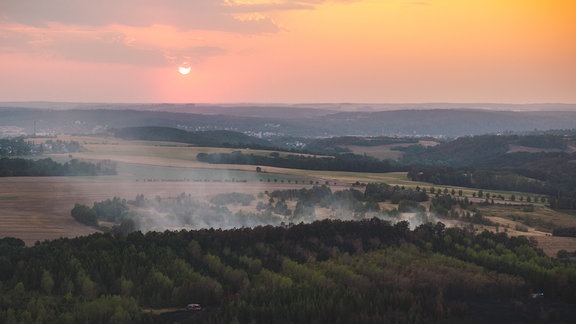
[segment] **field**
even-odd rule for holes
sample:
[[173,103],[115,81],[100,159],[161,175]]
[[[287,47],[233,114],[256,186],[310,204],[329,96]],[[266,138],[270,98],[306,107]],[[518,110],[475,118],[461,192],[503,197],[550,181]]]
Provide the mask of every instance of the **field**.
[[0,184],[0,237],[9,236],[21,238],[28,244],[32,244],[37,241],[62,237],[71,237],[93,233],[94,229],[77,223],[70,216],[70,211],[76,203],[91,205],[95,201],[99,201],[114,197],[133,199],[139,194],[143,194],[147,197],[174,197],[184,192],[196,197],[202,197],[225,192],[240,192],[256,194],[264,190],[272,190],[276,188],[302,187],[302,185],[289,184],[264,186],[258,182],[250,182],[246,183],[206,182],[197,183],[193,182],[158,181],[150,182],[123,180],[80,179],[64,177],[27,178],[4,178]]
[[[363,154],[374,157],[380,159],[393,159],[395,160],[400,158],[403,156],[403,152],[396,150],[392,150],[392,148],[399,147],[407,147],[415,144],[413,143],[405,143],[401,144],[393,144],[373,146],[363,146],[347,145],[346,148],[350,149],[353,153],[362,155]],[[421,140],[418,144],[426,147],[438,145],[438,142]]]
[[[91,234],[95,229],[76,223],[70,216],[70,211],[76,202],[91,206],[93,202],[115,197],[133,199],[140,193],[149,198],[160,197],[164,198],[175,197],[183,192],[201,199],[220,193],[239,192],[256,195],[261,192],[282,189],[309,187],[315,184],[328,184],[334,191],[349,188],[357,183],[384,182],[393,185],[431,188],[430,184],[409,181],[405,173],[366,173],[315,171],[263,167],[261,172],[256,172],[256,166],[230,165],[212,165],[196,161],[195,156],[201,152],[229,152],[235,149],[192,147],[175,143],[167,143],[136,141],[126,141],[103,137],[67,137],[61,139],[78,141],[88,151],[76,153],[51,155],[54,160],[65,161],[74,158],[96,161],[109,159],[117,163],[118,175],[94,177],[42,177],[2,178],[0,184],[0,237],[9,236],[21,238],[28,244],[43,240]],[[519,206],[483,206],[482,213],[500,226],[484,228],[493,231],[505,231],[512,235],[527,235],[535,237],[543,249],[552,256],[560,249],[572,251],[576,245],[576,239],[551,237],[549,233],[553,225],[576,226],[576,217],[547,209],[541,204],[536,204],[535,212],[523,212]],[[466,188],[454,188],[470,198],[474,190]],[[271,152],[255,150],[240,150],[245,153],[266,154]],[[501,192],[506,198],[512,193]],[[325,212],[320,211],[319,216],[326,217]]]
[[[100,137],[75,137],[65,136],[62,140],[76,140],[89,150],[81,153],[49,155],[55,160],[63,162],[75,158],[95,161],[108,159],[117,162],[118,176],[82,177],[24,177],[2,178],[0,182],[0,237],[10,236],[21,238],[28,244],[43,240],[84,235],[94,232],[94,229],[75,222],[70,216],[70,212],[76,202],[89,205],[95,202],[115,197],[133,199],[139,194],[143,194],[147,197],[175,197],[184,192],[198,198],[229,192],[239,192],[255,194],[268,190],[308,187],[313,184],[329,182],[336,191],[350,186],[338,177],[320,172],[314,174],[277,168],[265,168],[265,172],[257,173],[254,166],[228,165],[211,165],[195,161],[196,155],[201,152],[229,152],[233,149],[222,149],[190,147],[172,143],[144,142],[137,141],[132,142]],[[248,150],[256,154],[270,154],[265,151]]]

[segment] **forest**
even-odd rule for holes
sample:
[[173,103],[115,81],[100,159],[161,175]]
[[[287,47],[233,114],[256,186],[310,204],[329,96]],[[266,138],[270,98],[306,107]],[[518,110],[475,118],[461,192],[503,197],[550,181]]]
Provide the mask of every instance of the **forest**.
[[[369,183],[363,192],[353,189],[334,192],[327,186],[266,192],[268,203],[259,204],[260,214],[243,215],[246,222],[226,230],[207,227],[203,229],[157,232],[140,232],[137,227],[151,219],[147,214],[168,216],[197,227],[230,205],[248,205],[256,198],[248,194],[234,193],[216,195],[210,201],[210,205],[196,201],[184,193],[173,199],[149,198],[139,195],[132,201],[116,198],[94,203],[93,207],[76,204],[70,215],[80,221],[77,214],[90,214],[94,226],[101,220],[119,224],[105,233],[82,238],[43,242],[26,249],[18,239],[4,239],[1,251],[2,287],[6,296],[21,294],[18,305],[9,296],[3,301],[4,313],[0,313],[0,321],[15,322],[19,320],[99,323],[170,322],[177,313],[179,322],[200,323],[293,322],[362,323],[403,322],[409,323],[482,322],[488,321],[507,322],[554,321],[576,317],[576,313],[571,306],[576,300],[576,294],[570,287],[576,284],[576,266],[569,255],[556,259],[545,256],[532,241],[524,237],[508,237],[506,233],[474,232],[464,228],[448,228],[442,223],[426,223],[410,230],[408,223],[397,218],[393,223],[382,219],[385,214],[392,220],[400,212],[423,212],[417,202],[431,200],[430,211],[449,218],[460,217],[471,222],[485,222],[467,198],[429,188],[407,188],[379,183]],[[318,206],[341,212],[347,210],[349,220],[316,220],[312,211]],[[398,202],[398,211],[380,211],[377,202]],[[183,307],[190,303],[200,303],[203,312],[186,312]],[[240,220],[242,213],[227,213],[227,221]],[[275,226],[256,224],[257,220],[274,221]],[[286,206],[287,201],[297,201],[294,211]],[[464,214],[454,216],[454,204]],[[50,307],[56,307],[58,312],[45,311]],[[64,264],[57,263],[62,258],[69,260]],[[164,312],[155,309],[173,309]]]
[[340,154],[332,157],[323,157],[309,156],[298,154],[292,154],[282,157],[277,154],[272,153],[268,156],[257,155],[253,154],[246,154],[239,152],[234,152],[230,153],[199,153],[196,158],[198,161],[215,164],[242,164],[268,166],[297,169],[310,170],[339,171],[362,172],[386,172],[399,171],[392,160],[379,160],[373,157],[365,156],[349,153]]
[[263,226],[226,230],[206,229],[140,233],[136,232],[125,235],[105,234],[43,242],[27,248],[19,239],[5,238],[0,240],[0,323],[35,322],[82,323],[162,323],[168,315],[150,310],[165,308],[183,309],[187,303],[200,303],[204,310],[200,312],[187,312],[185,322],[220,323],[315,323],[373,323],[396,322],[410,323],[559,321],[576,318],[576,312],[572,306],[576,299],[576,265],[560,262],[545,256],[526,237],[509,237],[504,233],[485,232],[478,234],[460,228],[448,228],[441,223],[425,224],[410,231],[407,222],[390,223],[375,218],[357,221],[327,220],[288,226]]
[[59,163],[47,158],[37,160],[18,158],[0,158],[0,177],[29,176],[87,176],[110,175],[116,174],[116,167],[114,162],[106,160],[94,163],[82,161],[74,159],[64,163]]

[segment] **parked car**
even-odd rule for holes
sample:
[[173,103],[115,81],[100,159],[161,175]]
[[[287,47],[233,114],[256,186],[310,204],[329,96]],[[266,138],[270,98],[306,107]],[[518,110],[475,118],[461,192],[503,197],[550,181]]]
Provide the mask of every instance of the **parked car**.
[[202,309],[200,304],[189,304],[186,306],[186,310],[191,311],[197,311],[202,310]]

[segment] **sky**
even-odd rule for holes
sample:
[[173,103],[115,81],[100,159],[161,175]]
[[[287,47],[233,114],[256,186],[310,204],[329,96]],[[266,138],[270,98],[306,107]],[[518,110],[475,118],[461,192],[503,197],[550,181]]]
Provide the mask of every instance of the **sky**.
[[570,0],[172,0],[0,0],[0,101],[124,102],[129,103],[159,102],[246,103],[389,103],[452,102],[539,103],[576,103],[576,1]]

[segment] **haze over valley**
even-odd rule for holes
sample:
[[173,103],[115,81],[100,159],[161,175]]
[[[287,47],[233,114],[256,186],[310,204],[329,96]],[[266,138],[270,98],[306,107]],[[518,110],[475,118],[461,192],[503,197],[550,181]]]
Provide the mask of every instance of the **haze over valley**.
[[100,0],[1,0],[0,15],[0,323],[558,323],[576,323],[576,47],[576,2],[571,0],[297,0]]

